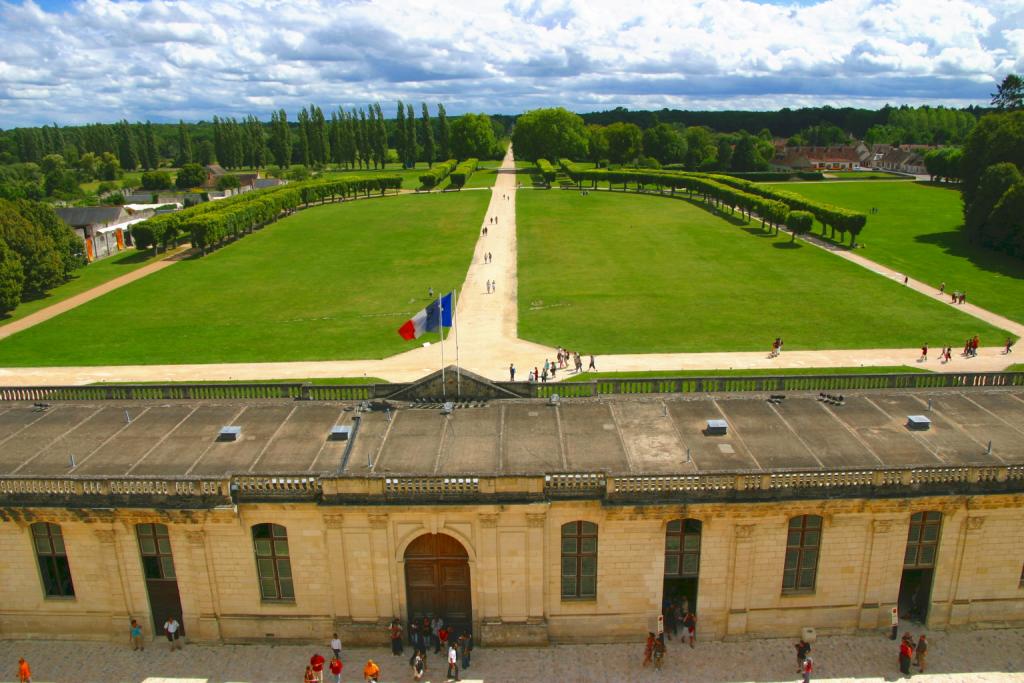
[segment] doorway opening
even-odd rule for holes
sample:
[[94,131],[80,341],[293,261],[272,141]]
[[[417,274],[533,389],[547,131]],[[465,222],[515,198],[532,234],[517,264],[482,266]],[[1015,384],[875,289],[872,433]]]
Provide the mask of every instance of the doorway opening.
[[930,511],[914,513],[911,517],[898,600],[899,615],[901,619],[907,619],[925,624],[928,616],[933,579],[941,527],[941,512]]
[[160,634],[167,618],[172,617],[180,623],[179,632],[183,638],[185,634],[184,622],[170,541],[166,525],[155,523],[151,524],[138,524],[136,528],[143,570],[151,611],[155,634]]
[[696,615],[697,610],[702,522],[695,519],[677,519],[669,522],[666,529],[665,546],[665,566],[663,582],[662,607],[663,611],[672,606],[678,606],[683,616],[688,610]]
[[425,617],[441,617],[452,632],[457,633],[472,631],[471,585],[467,550],[454,538],[444,534],[426,534],[415,539],[405,551],[406,590],[409,620],[419,622]]

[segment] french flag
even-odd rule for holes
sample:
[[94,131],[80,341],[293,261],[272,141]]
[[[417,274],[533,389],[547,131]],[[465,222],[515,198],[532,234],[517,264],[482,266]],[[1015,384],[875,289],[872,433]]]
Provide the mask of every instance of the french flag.
[[427,332],[437,331],[441,327],[452,327],[454,292],[449,293],[430,303],[426,307],[404,323],[398,330],[399,335],[404,339],[409,340],[415,339]]

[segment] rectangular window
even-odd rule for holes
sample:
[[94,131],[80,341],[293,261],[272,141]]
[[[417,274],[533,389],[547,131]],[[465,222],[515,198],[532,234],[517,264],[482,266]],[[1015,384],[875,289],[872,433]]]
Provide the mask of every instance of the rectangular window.
[[252,529],[261,597],[265,600],[295,600],[294,585],[291,570],[286,527],[274,524],[256,524]]
[[45,595],[49,597],[71,597],[75,595],[71,574],[61,530],[59,525],[47,523],[36,523],[31,525],[31,529]]
[[817,564],[822,522],[822,518],[814,515],[804,515],[790,520],[787,535],[787,544],[783,576],[783,592],[810,592],[815,589]]
[[589,522],[572,522],[562,526],[561,549],[561,593],[563,599],[590,598],[596,597],[597,576],[597,525]]

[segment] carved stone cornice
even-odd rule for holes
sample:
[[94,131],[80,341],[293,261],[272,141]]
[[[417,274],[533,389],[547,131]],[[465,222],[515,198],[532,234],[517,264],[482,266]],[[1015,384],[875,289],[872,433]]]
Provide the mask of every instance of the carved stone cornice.
[[546,513],[527,513],[526,517],[527,521],[527,526],[531,528],[544,528],[546,521]]
[[323,516],[323,520],[324,524],[327,529],[338,530],[342,529],[344,522],[344,515],[340,513],[330,513]]
[[482,513],[478,515],[479,522],[482,528],[494,528],[497,526],[499,515],[495,513]]

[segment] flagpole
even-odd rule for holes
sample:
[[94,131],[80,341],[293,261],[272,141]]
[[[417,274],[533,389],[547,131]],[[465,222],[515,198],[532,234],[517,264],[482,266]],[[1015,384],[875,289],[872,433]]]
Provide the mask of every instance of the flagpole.
[[457,323],[457,288],[452,291],[453,297],[453,325],[455,332],[456,365],[457,375],[457,394],[460,401],[461,399],[461,366],[459,356],[458,328]]
[[446,402],[447,397],[446,392],[445,368],[444,353],[444,329],[443,320],[442,297],[440,294],[437,301],[438,303],[438,318],[441,341],[441,357],[442,365],[441,369],[442,379],[442,388],[443,398]]

